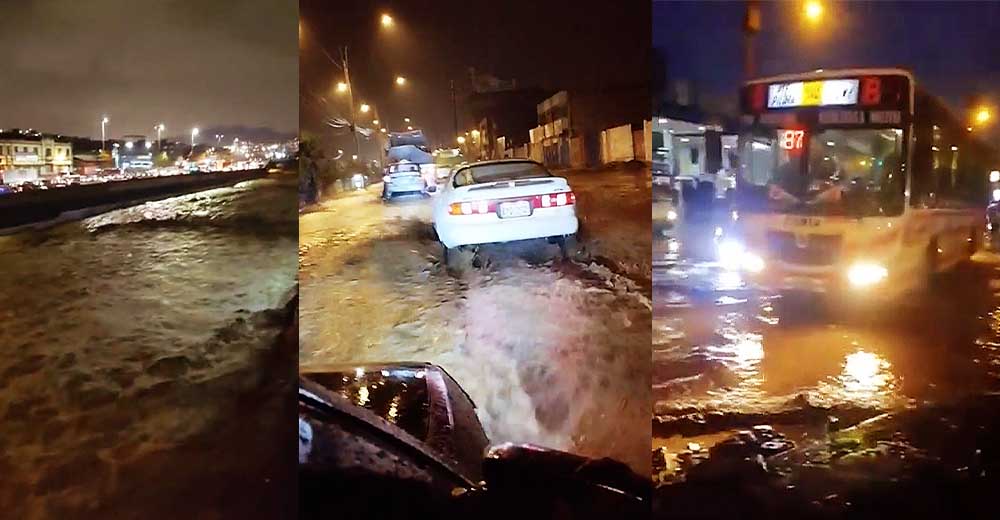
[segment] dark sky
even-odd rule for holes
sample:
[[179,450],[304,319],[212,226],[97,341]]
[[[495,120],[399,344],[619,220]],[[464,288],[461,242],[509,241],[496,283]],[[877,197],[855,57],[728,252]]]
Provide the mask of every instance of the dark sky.
[[[539,86],[556,89],[645,82],[648,77],[650,6],[648,0],[590,3],[565,0],[517,0],[490,2],[475,0],[410,0],[394,2],[374,2],[370,0],[301,0],[300,5],[303,26],[300,86],[303,128],[329,137],[331,133],[321,123],[326,117],[346,114],[345,97],[333,95],[332,88],[343,76],[318,49],[318,42],[336,59],[339,46],[349,45],[357,102],[375,103],[392,130],[402,130],[402,118],[408,116],[434,138],[447,139],[452,133],[452,114],[448,81],[455,77],[460,89],[467,89],[468,66],[506,79],[517,78],[519,86]],[[379,28],[379,14],[389,11],[397,22],[390,32]],[[397,73],[410,79],[405,89],[396,89],[391,82]]]
[[4,49],[0,85],[0,128],[31,127],[45,132],[100,137],[100,115],[109,115],[108,138],[131,133],[151,135],[153,124],[164,122],[168,135],[186,134],[193,125],[266,127],[279,132],[297,134],[297,3],[293,0],[239,0],[217,1],[173,0],[4,0],[0,24],[0,48]]
[[[1000,102],[1000,2],[835,2],[825,1],[826,15],[820,27],[807,29],[801,17],[801,2],[763,2],[762,27],[756,42],[757,70],[759,76],[824,68],[898,66],[912,70],[930,92],[943,97],[956,109],[966,104],[971,96],[986,95],[994,102]],[[726,98],[735,108],[737,91],[742,78],[742,25],[745,2],[690,2],[656,1],[653,7],[653,46],[667,57],[669,73],[673,78],[690,80],[711,98]]]

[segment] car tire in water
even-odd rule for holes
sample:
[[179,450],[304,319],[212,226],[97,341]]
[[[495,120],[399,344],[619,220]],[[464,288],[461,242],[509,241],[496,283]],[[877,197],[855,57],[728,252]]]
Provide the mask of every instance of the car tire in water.
[[455,269],[460,265],[462,246],[450,248],[441,243],[442,251],[442,261],[446,269]]
[[571,260],[576,255],[577,245],[575,234],[566,236],[557,237],[555,241],[559,248],[560,254],[563,260]]
[[936,236],[930,242],[925,250],[924,259],[924,282],[925,286],[928,291],[933,291],[937,281],[940,277],[938,270],[940,253],[938,252],[939,246]]
[[969,228],[968,249],[969,259],[977,253],[980,247],[980,243],[982,238],[982,233],[979,232],[975,226]]

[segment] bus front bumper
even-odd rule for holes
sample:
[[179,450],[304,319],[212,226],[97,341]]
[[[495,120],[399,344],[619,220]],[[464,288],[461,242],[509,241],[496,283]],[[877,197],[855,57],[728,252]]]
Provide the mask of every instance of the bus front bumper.
[[767,291],[783,293],[808,293],[840,299],[888,300],[896,297],[903,293],[904,284],[879,264],[871,263],[857,263],[849,265],[834,265],[821,268],[795,266],[778,263],[768,265],[758,273],[746,275],[747,280]]

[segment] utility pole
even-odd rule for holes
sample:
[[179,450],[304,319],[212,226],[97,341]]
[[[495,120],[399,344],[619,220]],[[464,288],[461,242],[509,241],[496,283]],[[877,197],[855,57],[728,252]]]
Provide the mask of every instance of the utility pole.
[[450,80],[450,87],[451,99],[453,107],[453,115],[454,135],[453,139],[456,139],[459,134],[457,112],[457,104],[456,97],[455,84],[454,80]]
[[744,78],[745,81],[751,80],[756,74],[753,43],[755,34],[759,32],[761,28],[761,8],[758,0],[746,0],[746,10],[743,29],[744,29],[743,48],[744,54],[743,58]]
[[361,156],[360,151],[360,141],[358,136],[358,132],[353,93],[353,85],[350,76],[348,64],[348,47],[345,45],[342,50],[342,65],[345,77],[345,81],[348,86],[348,98],[350,106],[351,127],[355,142],[355,154],[360,161]]

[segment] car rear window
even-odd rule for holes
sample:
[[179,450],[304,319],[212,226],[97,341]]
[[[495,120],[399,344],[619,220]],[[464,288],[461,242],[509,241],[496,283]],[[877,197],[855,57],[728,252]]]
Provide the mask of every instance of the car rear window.
[[419,172],[420,170],[419,166],[415,164],[409,164],[407,165],[396,165],[390,166],[389,171],[390,174],[400,173],[404,173]]
[[455,175],[454,186],[459,187],[475,184],[488,183],[534,178],[551,177],[550,173],[542,165],[532,162],[513,162],[509,163],[500,163],[476,165],[460,169]]

